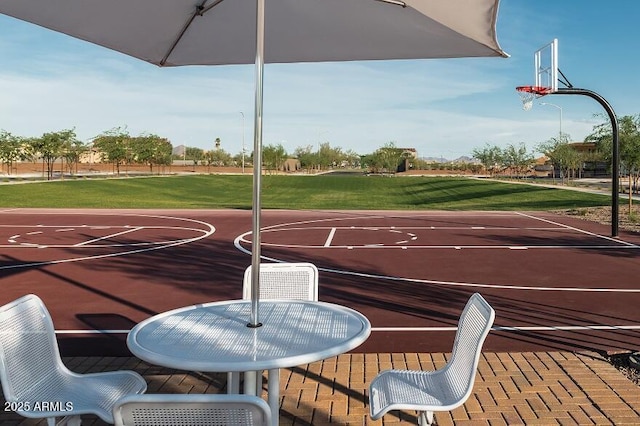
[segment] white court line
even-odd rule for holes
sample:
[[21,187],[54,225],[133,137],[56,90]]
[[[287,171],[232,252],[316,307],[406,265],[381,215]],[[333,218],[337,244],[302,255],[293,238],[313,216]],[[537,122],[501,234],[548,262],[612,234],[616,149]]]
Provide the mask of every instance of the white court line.
[[406,232],[409,230],[479,230],[502,231],[518,231],[522,230],[547,231],[553,231],[563,229],[557,226],[519,227],[508,227],[500,226],[494,227],[454,226],[443,226],[439,227],[433,226],[409,226],[381,227],[359,226],[321,226],[289,227],[281,227],[286,224],[279,224],[280,227],[274,226],[266,227],[262,229],[262,233],[273,232],[287,232],[296,231],[319,230],[329,230],[334,228],[338,230],[355,230],[378,231],[388,230],[390,232],[398,232],[396,233]]
[[493,330],[500,331],[563,331],[586,330],[640,330],[640,325],[610,325],[612,326],[604,325],[589,325],[585,326],[529,326],[515,327],[501,326],[492,328]]
[[541,221],[547,223],[559,226],[559,227],[579,232],[587,235],[592,236],[632,247],[639,247],[635,244],[631,243],[625,241],[618,238],[610,237],[602,235],[571,226],[567,225],[547,219],[542,218],[520,212],[515,212],[518,214],[525,217]]
[[[81,247],[90,249],[103,248],[136,247],[159,246],[163,245],[178,243],[182,241],[186,241],[189,242],[193,240],[191,237],[186,239],[176,240],[167,240],[151,242],[124,243],[100,244],[85,245]],[[35,247],[40,248],[62,248],[64,249],[72,247],[79,247],[78,245],[58,244],[53,244],[43,245],[36,243],[9,241],[14,243],[18,243],[20,245],[12,244],[0,244],[0,248],[22,249]],[[198,231],[205,232],[200,230],[195,230]]]
[[[194,242],[210,236],[216,232],[216,228],[212,225],[206,222],[200,220],[188,218],[158,215],[136,214],[109,213],[108,216],[118,216],[127,217],[125,216],[148,218],[156,218],[166,220],[168,219],[182,222],[199,224],[204,226],[204,229],[192,228],[184,228],[203,233],[202,235],[194,237],[170,242],[164,245],[139,248],[119,252],[87,256],[75,257],[46,261],[40,261],[0,266],[0,270],[18,269],[75,262],[109,258],[130,255],[164,249]],[[38,248],[46,248],[49,246],[38,246]],[[39,227],[45,227],[42,225],[36,225]],[[52,228],[57,226],[48,226]],[[126,248],[131,245],[125,245]]]
[[334,226],[330,231],[328,236],[324,244],[324,247],[330,247],[333,239],[336,232],[336,228]]
[[144,229],[144,227],[135,227],[137,228],[130,229],[117,233],[112,234],[98,238],[90,240],[80,243],[74,245],[73,247],[78,247],[90,244],[99,241],[108,239],[117,236],[123,235],[132,232]]
[[[522,246],[500,245],[413,245],[400,247],[397,245],[376,243],[357,245],[318,245],[281,243],[271,243],[262,241],[261,245],[267,247],[289,248],[296,249],[312,249],[316,248],[341,249],[396,249],[405,248],[414,250],[419,249],[456,249],[454,250],[467,249],[498,250],[519,250],[536,249],[555,250],[570,249],[591,250],[595,249],[600,250],[621,250],[620,245],[532,245]],[[249,231],[237,238],[236,241],[251,245],[251,240],[244,238],[253,232]],[[640,249],[640,245],[628,244],[623,249]],[[412,241],[418,240],[412,237]]]
[[[52,228],[57,229],[70,228],[64,231],[73,230],[77,230],[78,228],[101,229],[124,228],[131,228],[131,225],[86,225],[88,224],[71,225],[67,224],[63,225],[45,225],[41,224],[33,225],[4,225],[0,224],[0,228],[9,228],[13,229],[24,228]],[[189,230],[194,228],[191,228],[182,226],[158,225],[137,225],[146,229],[163,229],[178,230],[185,229]],[[122,214],[123,217],[127,216],[131,216],[134,214]],[[138,217],[150,217],[147,215],[143,215],[139,214]],[[162,217],[161,215],[156,217]],[[168,215],[167,218],[171,218]]]
[[[567,331],[600,330],[604,331],[621,330],[640,330],[640,325],[588,325],[584,326],[515,326],[511,327],[507,326],[496,326],[491,328],[492,331],[505,331],[509,332],[532,331]],[[372,327],[371,332],[452,332],[457,331],[458,327],[454,326],[446,327]],[[56,330],[55,333],[59,335],[88,334],[127,334],[131,330],[110,330]]]
[[55,330],[55,334],[61,335],[76,334],[128,334],[131,330]]
[[[456,250],[467,249],[501,249],[516,250],[539,249],[576,249],[619,250],[621,244],[630,249],[640,249],[640,245],[635,244],[583,230],[546,219],[540,218],[520,212],[514,212],[514,215],[544,222],[554,226],[520,227],[457,226],[453,227],[415,226],[394,226],[382,227],[360,226],[337,226],[333,227],[312,225],[313,226],[289,226],[294,225],[315,224],[321,222],[360,219],[362,218],[330,218],[318,220],[278,224],[263,228],[261,233],[315,230],[329,230],[332,238],[335,230],[345,229],[349,230],[378,231],[388,230],[389,232],[400,233],[403,229],[413,242],[419,238],[415,234],[407,231],[430,230],[461,230],[484,231],[547,231],[570,230],[616,243],[611,245],[530,245],[524,246],[502,245],[469,245],[463,246],[457,245],[453,246],[441,245],[404,245],[409,241],[392,244],[334,245],[329,244],[319,245],[297,244],[281,244],[262,242],[264,246],[298,249],[326,248],[335,249],[346,249],[351,250],[355,248],[366,249],[425,249],[444,249],[451,248]],[[245,238],[253,232],[249,231],[242,235],[240,241],[250,245],[251,241]]]
[[[496,331],[566,331],[589,330],[604,330],[608,331],[615,330],[640,330],[640,325],[586,325],[584,326],[516,326],[512,327],[506,326],[496,326],[491,328],[491,330]],[[405,332],[410,331],[429,332],[456,331],[459,327],[452,326],[450,327],[372,327],[371,332]]]
[[[423,285],[439,285],[456,288],[482,288],[524,291],[562,292],[593,293],[617,293],[636,294],[640,293],[640,288],[606,288],[558,287],[511,285],[474,282],[462,282],[390,276],[363,272],[319,267],[319,271],[367,279],[378,279],[396,282],[412,283]],[[370,217],[359,216],[346,218],[328,218],[316,220],[302,221],[287,223],[280,223],[263,228],[261,232],[294,225],[299,227],[303,225],[340,220],[357,220],[379,218],[374,216]],[[604,246],[527,246],[527,248],[546,249],[621,249],[619,240],[606,238],[596,234],[592,235],[616,242],[618,245]],[[237,250],[250,256],[252,252],[242,245],[251,243],[245,237],[253,232],[248,231],[234,238],[234,245]],[[454,248],[460,250],[464,248],[506,248],[503,246],[411,246],[410,248],[424,249],[429,248]],[[338,248],[350,250],[357,249],[406,249],[407,246],[381,246],[374,247],[342,246]],[[523,216],[557,225],[554,229],[573,229],[569,226],[517,212],[514,216]],[[271,245],[275,247],[304,248],[311,248],[319,246],[291,245]],[[263,255],[260,259],[273,262],[281,262],[283,260]],[[623,249],[639,249],[640,245],[628,244]],[[590,234],[589,232],[572,228],[579,232]],[[513,246],[505,246],[513,250]]]

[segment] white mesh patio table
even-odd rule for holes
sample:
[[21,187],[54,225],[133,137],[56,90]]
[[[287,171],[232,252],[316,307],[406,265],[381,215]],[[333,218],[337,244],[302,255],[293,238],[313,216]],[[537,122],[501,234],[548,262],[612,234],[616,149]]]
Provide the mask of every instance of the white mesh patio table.
[[[255,328],[248,327],[251,305],[250,300],[235,300],[195,305],[174,310],[156,315],[136,325],[128,335],[127,344],[132,353],[141,359],[156,365],[191,371],[220,372],[254,372],[269,369],[268,401],[272,411],[273,424],[277,425],[279,417],[279,369],[310,363],[347,352],[357,347],[367,339],[372,328],[367,318],[355,310],[342,306],[323,302],[283,300],[263,300],[259,302],[259,319],[263,326]],[[258,390],[251,386],[256,382],[245,376],[245,393],[257,394]]]

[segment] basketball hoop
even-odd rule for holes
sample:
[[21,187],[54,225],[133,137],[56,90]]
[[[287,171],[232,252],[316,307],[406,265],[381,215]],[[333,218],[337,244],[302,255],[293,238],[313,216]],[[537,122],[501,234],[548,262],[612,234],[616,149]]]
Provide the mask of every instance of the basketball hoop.
[[551,88],[547,87],[537,86],[517,86],[516,89],[521,100],[523,104],[523,108],[526,112],[531,109],[533,105],[533,101],[536,99],[551,93]]

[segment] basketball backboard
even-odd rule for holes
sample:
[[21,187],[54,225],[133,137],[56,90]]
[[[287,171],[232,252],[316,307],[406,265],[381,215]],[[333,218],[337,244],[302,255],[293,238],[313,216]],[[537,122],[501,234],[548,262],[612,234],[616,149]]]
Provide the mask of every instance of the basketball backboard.
[[518,86],[516,89],[522,101],[524,110],[529,110],[532,108],[534,99],[553,93],[558,92],[558,80],[559,76],[558,59],[558,39],[554,40],[534,52],[534,84],[529,86]]
[[534,86],[547,89],[549,93],[555,93],[558,89],[558,40],[554,39],[553,41],[542,47],[534,53],[535,81]]

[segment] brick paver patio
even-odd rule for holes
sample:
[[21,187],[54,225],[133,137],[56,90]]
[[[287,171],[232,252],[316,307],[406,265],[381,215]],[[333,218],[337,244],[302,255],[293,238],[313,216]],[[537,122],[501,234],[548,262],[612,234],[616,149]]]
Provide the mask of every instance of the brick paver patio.
[[[451,412],[435,413],[436,424],[444,425],[640,425],[640,388],[598,355],[590,353],[552,352],[523,353],[483,353],[473,393],[465,405]],[[449,354],[435,353],[373,353],[369,354],[347,354],[295,368],[281,370],[281,401],[280,424],[284,426],[295,425],[415,425],[418,420],[414,412],[391,412],[381,420],[373,421],[368,417],[368,384],[379,371],[391,368],[430,369],[443,367]],[[143,375],[149,383],[148,393],[225,393],[226,375],[176,371],[150,365],[135,358],[122,358],[76,357],[63,359],[69,368],[80,373],[121,369],[132,369]],[[0,414],[0,426],[44,426],[47,422],[24,418],[14,413],[5,411]],[[106,424],[93,416],[83,416],[83,425],[101,426]]]

